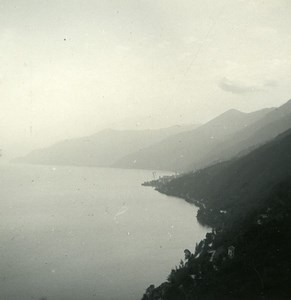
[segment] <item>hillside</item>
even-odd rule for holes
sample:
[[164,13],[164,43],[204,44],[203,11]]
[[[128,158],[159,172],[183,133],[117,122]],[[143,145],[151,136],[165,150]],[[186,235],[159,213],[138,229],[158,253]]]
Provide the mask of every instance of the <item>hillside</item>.
[[256,149],[247,155],[229,161],[223,162],[195,172],[181,176],[172,180],[168,184],[157,186],[158,190],[168,194],[186,198],[199,206],[200,201],[203,204],[198,215],[201,222],[210,225],[221,225],[211,219],[207,220],[203,218],[203,210],[210,207],[214,215],[222,210],[231,214],[239,212],[234,208],[234,204],[240,206],[245,205],[244,210],[252,209],[263,199],[268,195],[273,187],[291,176],[291,129],[276,138],[276,139]]
[[281,133],[291,128],[291,100],[280,107],[273,110],[268,113],[262,118],[257,121],[246,128],[234,134],[227,139],[217,145],[216,149],[208,149],[203,158],[194,162],[185,169],[187,171],[191,171],[206,166],[215,162],[223,161],[232,157],[246,154],[256,147],[257,147],[274,138]]
[[291,236],[290,232],[291,218],[291,130],[288,130],[275,139],[244,156],[175,178],[166,180],[162,179],[150,183],[158,190],[169,195],[181,197],[199,206],[197,218],[203,224],[211,225],[213,229],[212,233],[208,233],[205,239],[198,244],[194,252],[185,249],[185,261],[181,261],[180,265],[171,271],[167,282],[156,288],[152,286],[148,288],[142,300],[165,299],[215,299],[219,296],[223,299],[289,299],[291,292],[290,284],[291,274],[290,254],[291,246]]
[[244,129],[249,127],[273,110],[271,109],[266,109],[251,113],[245,113],[235,110],[230,110],[212,120],[196,129],[178,134],[170,137],[158,143],[138,151],[121,159],[114,164],[114,166],[124,168],[159,169],[177,171],[182,171],[186,169],[194,163],[203,160],[207,151],[215,151],[220,143],[222,143],[230,137]]
[[62,165],[77,165],[90,166],[109,167],[117,160],[124,156],[156,143],[172,135],[174,135],[183,131],[192,129],[196,127],[196,125],[190,125],[186,126],[175,126],[168,128],[153,130],[125,130],[123,131],[108,129],[99,132],[91,136],[62,141],[46,148],[36,150],[21,158],[14,160],[17,162],[21,162],[35,164]]

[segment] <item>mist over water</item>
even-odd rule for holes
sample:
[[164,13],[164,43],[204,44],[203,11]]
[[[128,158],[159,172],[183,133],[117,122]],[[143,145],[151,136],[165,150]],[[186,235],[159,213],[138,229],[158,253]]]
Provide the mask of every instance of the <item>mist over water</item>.
[[[184,256],[184,249],[194,250],[195,244],[203,239],[209,229],[198,224],[196,207],[181,199],[164,195],[179,195],[204,207],[198,214],[199,222],[212,226],[214,234],[198,246],[196,255],[190,256],[182,269],[172,273],[168,284],[159,289],[160,296],[175,283],[174,289],[189,298],[201,298],[198,285],[211,299],[223,294],[249,299],[253,289],[259,298],[273,296],[272,285],[282,291],[289,289],[289,232],[284,236],[286,228],[290,228],[291,209],[289,200],[291,185],[284,185],[272,201],[261,196],[280,182],[290,181],[291,99],[291,0],[256,1],[252,0],[182,0],[178,1],[132,0],[65,1],[1,0],[0,5],[0,253],[0,300],[138,300],[152,283],[159,287]],[[140,184],[171,173],[150,170],[170,170],[182,174],[178,179],[152,182],[161,193]],[[156,290],[148,289],[149,300],[157,300]],[[268,151],[260,152],[265,143],[272,143]],[[274,232],[269,226],[274,219],[276,224]],[[228,258],[235,258],[230,265]],[[277,230],[278,221],[282,228]]]
[[[40,299],[44,297],[49,300],[129,299],[140,299],[146,287],[152,283],[157,285],[164,281],[173,266],[179,263],[185,248],[194,249],[196,242],[203,238],[207,230],[199,225],[196,220],[196,208],[180,199],[163,195],[150,188],[140,186],[142,182],[153,178],[152,171],[108,169],[77,167],[29,166],[27,165],[1,165],[0,180],[0,259],[1,278],[0,283],[1,299],[10,300]],[[156,175],[166,175],[162,172]]]

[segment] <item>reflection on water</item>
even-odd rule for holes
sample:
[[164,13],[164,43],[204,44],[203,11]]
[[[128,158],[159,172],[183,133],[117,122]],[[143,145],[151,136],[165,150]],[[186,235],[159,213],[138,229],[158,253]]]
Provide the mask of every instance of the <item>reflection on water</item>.
[[193,249],[206,232],[196,221],[196,208],[183,200],[163,195],[150,188],[140,186],[143,181],[152,179],[152,171],[65,167],[10,165],[1,165],[0,173],[0,298],[7,300],[45,299],[49,300],[140,299],[146,287],[152,283],[158,284],[165,280],[172,267],[179,263],[185,248]]

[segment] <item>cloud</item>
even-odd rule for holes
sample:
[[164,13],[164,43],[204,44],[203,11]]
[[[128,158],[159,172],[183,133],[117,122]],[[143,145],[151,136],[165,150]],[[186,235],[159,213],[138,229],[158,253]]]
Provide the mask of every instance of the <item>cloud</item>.
[[262,84],[249,84],[237,81],[231,80],[227,78],[223,78],[218,84],[218,85],[222,90],[235,94],[247,94],[256,92],[260,92],[266,88],[274,87],[277,85],[277,81],[271,80],[266,81]]

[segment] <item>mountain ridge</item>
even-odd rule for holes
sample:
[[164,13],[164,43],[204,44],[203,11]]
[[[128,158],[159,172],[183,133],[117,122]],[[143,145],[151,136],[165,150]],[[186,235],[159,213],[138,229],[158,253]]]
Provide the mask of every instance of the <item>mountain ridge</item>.
[[114,167],[156,169],[162,169],[174,171],[182,171],[188,168],[187,166],[192,165],[193,159],[197,160],[205,155],[205,151],[209,151],[209,147],[215,149],[220,140],[223,140],[242,129],[247,127],[273,110],[273,108],[269,108],[249,113],[245,113],[235,110],[229,110],[211,120],[205,124],[191,131],[183,132],[168,138],[154,145],[150,146],[145,149],[123,158],[113,165],[116,166]]
[[[214,163],[228,159],[232,157],[243,155],[271,140],[283,132],[291,128],[291,100],[290,100],[281,106],[270,111],[264,117],[252,124],[247,128],[237,132],[237,134],[231,136],[222,143],[218,144],[216,149],[208,152],[205,158],[195,164],[191,164],[185,171],[191,171],[198,168],[205,167]],[[212,163],[207,164],[207,160]]]
[[176,177],[164,178],[148,183],[153,186],[159,191],[168,195],[183,198],[187,201],[196,204],[199,208],[197,218],[200,223],[209,225],[213,228],[201,242],[197,243],[194,251],[185,249],[185,261],[181,260],[180,265],[171,271],[166,282],[157,287],[151,285],[146,291],[142,300],[178,300],[195,299],[214,300],[218,297],[229,300],[238,299],[273,299],[284,300],[289,299],[291,292],[290,284],[291,276],[290,254],[291,244],[290,226],[291,220],[291,128],[262,146],[241,157],[237,157],[200,170]]
[[196,127],[197,125],[187,125],[183,126],[174,126],[167,128],[148,130],[120,130],[107,128],[89,136],[64,140],[58,142],[48,147],[34,150],[27,155],[21,158],[15,159],[14,162],[23,162],[35,164],[64,165],[75,165],[107,167],[111,167],[115,160],[119,159],[123,156],[155,143],[173,134]]

